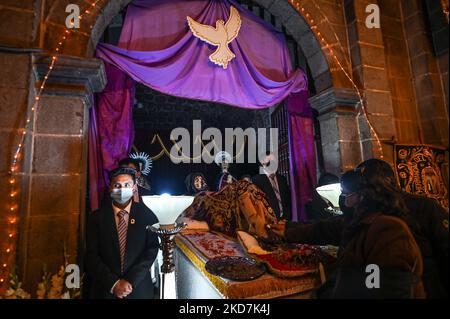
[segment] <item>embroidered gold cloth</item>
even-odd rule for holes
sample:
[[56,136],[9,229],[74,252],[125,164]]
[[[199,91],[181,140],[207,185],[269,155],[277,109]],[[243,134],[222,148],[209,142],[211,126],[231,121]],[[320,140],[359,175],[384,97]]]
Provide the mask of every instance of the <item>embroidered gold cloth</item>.
[[267,238],[268,236],[265,225],[275,223],[277,219],[273,210],[268,203],[264,193],[257,187],[253,184],[246,181],[238,181],[223,187],[219,192],[204,192],[197,195],[191,205],[184,212],[184,216],[193,219],[207,222],[211,230],[220,232],[231,237],[236,237],[236,231],[241,230],[258,237]]

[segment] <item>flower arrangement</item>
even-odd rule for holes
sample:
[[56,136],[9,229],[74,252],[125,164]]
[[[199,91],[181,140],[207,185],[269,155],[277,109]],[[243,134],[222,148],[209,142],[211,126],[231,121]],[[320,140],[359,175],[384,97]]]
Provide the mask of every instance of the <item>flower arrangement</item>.
[[61,265],[58,271],[54,274],[48,273],[44,265],[42,280],[38,285],[36,295],[38,299],[76,299],[80,298],[81,294],[81,288],[82,278],[80,278],[80,288],[68,288],[66,284],[68,274],[66,273],[66,269],[69,264],[68,260],[70,255],[67,255],[65,247],[64,248],[64,265]]
[[[48,272],[44,264],[43,271],[42,281],[38,284],[36,294],[36,299],[76,299],[81,297],[81,287],[83,276],[80,279],[80,288],[68,288],[66,284],[69,275],[66,271],[66,269],[69,264],[69,255],[67,255],[65,247],[64,248],[64,264],[60,266],[58,271],[53,274]],[[31,294],[27,292],[22,288],[22,284],[16,272],[16,267],[13,267],[13,270],[10,275],[10,286],[2,296],[0,293],[0,299],[31,299]]]
[[27,292],[22,288],[22,284],[20,281],[16,271],[16,267],[13,267],[13,269],[10,274],[10,286],[3,295],[0,295],[0,299],[30,299],[30,294]]

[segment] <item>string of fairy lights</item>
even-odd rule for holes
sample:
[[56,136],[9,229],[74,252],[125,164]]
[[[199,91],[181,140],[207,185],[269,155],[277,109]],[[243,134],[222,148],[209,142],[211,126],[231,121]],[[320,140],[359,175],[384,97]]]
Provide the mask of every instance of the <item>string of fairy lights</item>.
[[[10,185],[8,217],[7,242],[3,249],[1,266],[0,277],[0,287],[4,284],[9,274],[15,254],[14,250],[17,234],[17,226],[19,218],[18,214],[19,206],[19,193],[17,177],[19,174],[19,164],[22,158],[22,153],[24,148],[25,140],[31,125],[36,119],[36,112],[38,108],[41,97],[51,73],[53,71],[58,59],[58,54],[61,54],[65,42],[69,39],[73,29],[66,27],[52,54],[48,68],[39,86],[37,93],[31,106],[26,112],[27,116],[24,127],[18,130],[19,134],[19,141],[12,157],[9,173],[9,185]],[[301,4],[300,0],[288,0],[291,5],[307,20],[311,28],[321,42],[324,48],[328,48],[329,53],[355,89],[358,95],[360,101],[361,109],[366,118],[370,130],[376,141],[380,151],[380,155],[382,158],[382,146],[377,134],[367,115],[365,104],[359,89],[338,58],[332,48],[318,29],[317,25],[312,17]],[[80,14],[78,18],[83,22],[84,17],[95,12],[95,8],[99,8],[98,3],[105,0],[96,0],[88,5],[84,12]],[[345,52],[333,28],[331,23],[327,23],[332,29],[344,57],[346,56]],[[315,6],[327,22],[329,20],[314,0],[313,0]],[[72,20],[71,25],[75,24]]]
[[[353,78],[344,67],[331,46],[320,31],[317,31],[318,27],[314,19],[301,3],[301,0],[288,0],[289,3],[306,19],[317,38],[321,41],[323,48],[327,48],[330,55],[336,62],[339,68],[350,82],[358,96],[360,108],[357,114],[357,121],[362,112],[370,131],[376,143],[378,150],[378,156],[382,159],[384,158],[382,144],[378,134],[375,129],[370,120],[367,112],[366,105],[360,90],[354,81]],[[321,15],[331,29],[333,33],[339,48],[341,50],[342,56],[347,57],[346,53],[336,32],[334,29],[332,24],[315,0],[312,0],[314,6]],[[350,67],[350,63],[346,60]]]
[[441,6],[444,14],[447,20],[448,23],[449,21],[449,0],[441,0],[440,3],[441,1]]
[[[9,203],[7,213],[8,214],[7,221],[8,226],[7,233],[7,241],[3,249],[1,266],[0,277],[0,287],[6,282],[11,270],[12,263],[15,257],[14,247],[17,242],[17,226],[19,218],[18,213],[19,205],[18,201],[19,193],[17,177],[19,174],[19,164],[22,157],[22,153],[24,148],[25,140],[31,125],[36,121],[36,112],[38,108],[41,97],[51,73],[54,69],[56,63],[58,59],[58,54],[61,54],[63,46],[70,36],[74,29],[66,27],[53,52],[51,58],[48,68],[39,86],[37,93],[31,106],[26,112],[27,116],[24,127],[18,130],[19,134],[19,140],[12,157],[8,178],[9,188]],[[87,7],[78,17],[81,23],[86,15],[92,14],[98,6],[98,3],[104,0],[97,0],[87,5]],[[73,19],[69,25],[74,25]]]

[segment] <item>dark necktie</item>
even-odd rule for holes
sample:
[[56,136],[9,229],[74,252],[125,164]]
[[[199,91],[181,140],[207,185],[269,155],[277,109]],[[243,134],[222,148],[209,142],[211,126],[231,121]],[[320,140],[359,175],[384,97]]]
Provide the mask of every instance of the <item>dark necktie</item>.
[[283,210],[281,196],[276,179],[276,174],[271,174],[269,177],[271,184],[277,198],[280,211],[280,216],[281,218],[283,214]]
[[128,214],[126,210],[122,210],[117,213],[118,218],[119,216],[118,228],[117,226],[120,252],[121,268],[122,273],[124,269],[125,253],[126,243],[127,229],[127,225],[125,219],[125,215]]

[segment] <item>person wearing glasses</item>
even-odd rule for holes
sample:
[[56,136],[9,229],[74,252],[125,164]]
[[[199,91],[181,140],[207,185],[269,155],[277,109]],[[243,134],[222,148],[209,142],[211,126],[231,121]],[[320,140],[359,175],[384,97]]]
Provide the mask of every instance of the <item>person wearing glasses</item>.
[[423,262],[420,250],[414,238],[410,228],[414,226],[408,217],[406,205],[399,191],[387,180],[378,174],[365,174],[364,169],[357,169],[346,172],[341,178],[342,196],[346,207],[353,208],[352,212],[337,218],[308,224],[292,222],[281,222],[268,226],[269,230],[291,242],[318,245],[332,245],[339,246],[337,259],[334,266],[335,270],[328,280],[318,291],[318,298],[424,298],[425,294],[422,282]]

